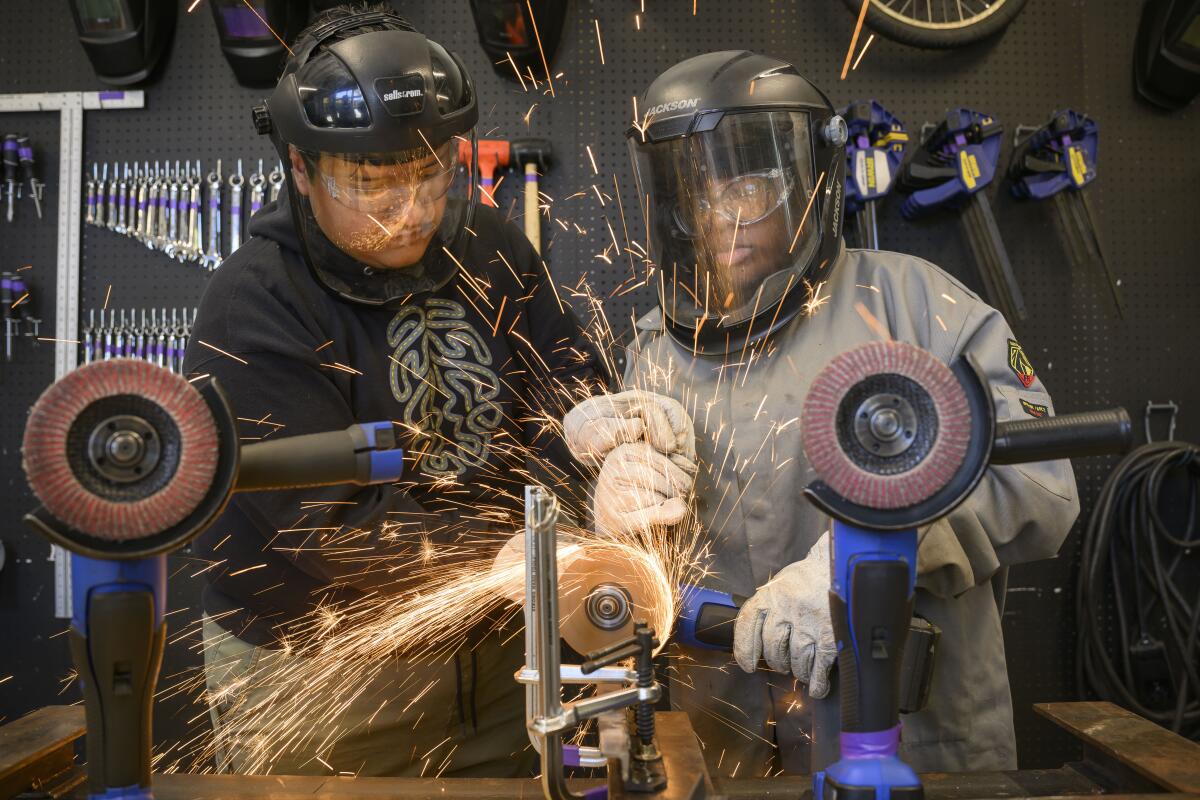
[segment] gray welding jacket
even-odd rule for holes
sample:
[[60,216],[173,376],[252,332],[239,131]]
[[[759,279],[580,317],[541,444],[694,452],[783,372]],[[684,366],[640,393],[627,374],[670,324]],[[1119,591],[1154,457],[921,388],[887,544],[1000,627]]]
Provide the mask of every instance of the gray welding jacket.
[[[764,343],[723,357],[696,355],[664,331],[660,309],[640,319],[626,372],[626,386],[656,391],[679,399],[693,416],[701,465],[696,486],[696,509],[711,548],[711,588],[748,596],[785,566],[803,558],[831,521],[805,500],[801,490],[815,477],[802,449],[799,415],[811,381],[827,362],[842,352],[881,337],[866,320],[873,316],[892,338],[924,347],[946,363],[963,354],[972,354],[990,382],[998,422],[1053,413],[1050,397],[1001,314],[936,266],[911,255],[843,248],[814,291],[812,308]],[[919,531],[917,612],[943,630],[928,707],[903,717],[901,756],[919,771],[1003,770],[1017,768],[1012,711],[1001,623],[1007,568],[1012,565],[1055,556],[1080,510],[1069,460],[990,468],[975,492],[950,515]],[[690,715],[715,774],[762,775],[769,771],[808,772],[813,716],[836,719],[836,692],[827,701],[811,701],[791,676],[760,669],[756,674],[744,674],[726,653],[678,647],[671,673],[671,702]]]

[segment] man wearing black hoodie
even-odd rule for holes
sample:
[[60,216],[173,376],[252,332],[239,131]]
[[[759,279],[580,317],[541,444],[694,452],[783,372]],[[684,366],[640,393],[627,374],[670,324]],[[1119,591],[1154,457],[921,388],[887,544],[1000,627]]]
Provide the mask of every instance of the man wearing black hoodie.
[[288,647],[319,610],[336,622],[338,609],[366,598],[397,595],[418,586],[422,547],[434,569],[461,557],[479,558],[521,526],[522,489],[533,470],[564,491],[582,481],[563,443],[543,424],[603,385],[596,358],[572,312],[561,303],[546,269],[520,231],[492,210],[455,194],[458,142],[471,141],[478,113],[472,80],[459,59],[388,11],[343,8],[328,12],[298,37],[280,83],[254,116],[260,133],[269,133],[290,169],[287,189],[249,223],[250,240],[225,261],[204,294],[185,361],[188,376],[216,376],[241,420],[244,440],[345,428],[355,422],[393,419],[405,449],[405,477],[397,485],[240,494],[195,545],[195,556],[209,561],[203,598],[206,677],[221,770],[300,773],[528,775],[533,761],[524,726],[523,691],[511,677],[522,660],[521,637],[487,626],[434,664],[393,657],[370,686],[296,687],[296,691],[353,693],[339,717],[310,721],[340,735],[318,735],[301,748],[289,748],[258,704],[279,698],[278,681],[295,668]]

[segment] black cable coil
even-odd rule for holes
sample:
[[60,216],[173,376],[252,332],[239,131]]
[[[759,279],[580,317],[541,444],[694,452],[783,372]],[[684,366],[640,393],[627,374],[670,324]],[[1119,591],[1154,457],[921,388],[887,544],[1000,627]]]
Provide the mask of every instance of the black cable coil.
[[1105,482],[1084,534],[1076,604],[1077,629],[1076,677],[1080,693],[1111,701],[1190,738],[1200,740],[1200,675],[1198,654],[1200,623],[1200,536],[1197,507],[1200,490],[1200,446],[1168,441],[1145,444],[1123,459]]

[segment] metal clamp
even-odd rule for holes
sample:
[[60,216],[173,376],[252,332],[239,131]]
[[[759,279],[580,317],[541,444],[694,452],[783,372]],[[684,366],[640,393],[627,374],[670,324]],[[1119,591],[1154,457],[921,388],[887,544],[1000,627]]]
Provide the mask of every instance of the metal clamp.
[[[570,791],[565,782],[563,732],[586,720],[616,710],[640,704],[647,709],[660,698],[660,686],[635,672],[597,662],[582,666],[562,665],[560,661],[556,523],[558,518],[558,504],[553,494],[543,487],[527,486],[525,492],[525,544],[526,590],[524,611],[526,632],[526,664],[514,677],[526,687],[526,720],[529,737],[542,759],[542,785],[544,796],[550,800],[572,800],[584,797]],[[627,687],[564,705],[562,701],[561,686],[563,682],[623,685]],[[598,748],[572,748],[572,762],[584,766],[603,766],[606,757]],[[615,647],[619,649],[629,646],[624,643]]]

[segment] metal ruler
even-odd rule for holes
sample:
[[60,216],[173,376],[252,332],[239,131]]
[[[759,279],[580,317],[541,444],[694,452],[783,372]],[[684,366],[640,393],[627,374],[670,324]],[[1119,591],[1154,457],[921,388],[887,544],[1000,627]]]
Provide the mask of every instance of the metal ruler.
[[[124,91],[0,94],[0,112],[60,112],[60,140],[55,301],[55,380],[60,379],[76,367],[78,329],[82,178],[85,111],[144,108],[145,103],[143,90]],[[55,615],[59,618],[71,618],[72,612],[70,557],[62,548],[52,544],[50,559],[54,563]]]

